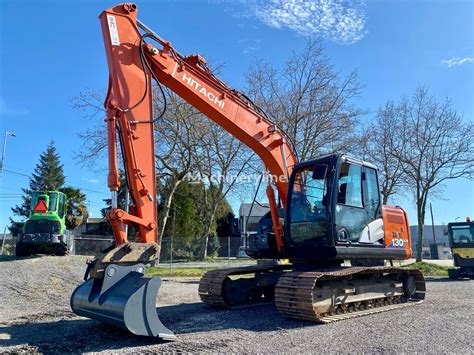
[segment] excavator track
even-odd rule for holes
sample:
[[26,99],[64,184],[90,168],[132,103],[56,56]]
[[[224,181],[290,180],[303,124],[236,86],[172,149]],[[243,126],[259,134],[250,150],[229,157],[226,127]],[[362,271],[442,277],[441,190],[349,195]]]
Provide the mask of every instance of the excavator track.
[[280,277],[275,289],[275,304],[280,313],[288,317],[318,322],[327,323],[387,311],[412,305],[422,302],[425,296],[426,287],[423,275],[419,270],[390,267],[350,267],[326,272],[287,272]]
[[252,305],[270,303],[274,301],[274,289],[277,282],[285,270],[291,270],[293,266],[286,264],[287,265],[254,266],[220,269],[208,271],[200,280],[198,292],[202,301],[210,305],[226,308],[235,308],[246,307]]

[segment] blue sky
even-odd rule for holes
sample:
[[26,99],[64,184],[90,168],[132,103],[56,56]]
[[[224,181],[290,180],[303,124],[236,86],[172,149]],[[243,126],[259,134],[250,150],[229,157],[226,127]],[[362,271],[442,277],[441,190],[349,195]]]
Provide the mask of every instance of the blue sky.
[[[282,65],[294,51],[302,50],[306,37],[319,37],[337,71],[344,75],[357,68],[364,88],[356,103],[373,111],[388,99],[397,99],[402,95],[412,93],[418,85],[425,85],[439,99],[449,96],[466,121],[472,121],[474,110],[474,1],[384,1],[352,2],[327,1],[325,6],[318,2],[291,0],[286,7],[273,2],[211,0],[207,1],[136,1],[140,19],[184,54],[200,53],[214,62],[224,64],[222,77],[230,86],[243,87],[245,72],[261,57],[277,66]],[[89,90],[106,91],[108,73],[98,18],[101,11],[116,4],[112,1],[17,1],[1,0],[0,5],[0,126],[2,143],[4,129],[13,132],[18,136],[8,141],[4,172],[0,184],[0,232],[10,217],[10,207],[20,201],[20,188],[27,185],[28,177],[50,140],[54,140],[63,161],[68,184],[85,188],[93,215],[98,217],[103,198],[107,198],[105,157],[93,167],[85,168],[74,157],[81,146],[77,134],[94,125],[95,121],[83,117],[83,113],[72,108],[72,99],[80,93]],[[474,189],[472,181],[460,180],[447,183],[443,199],[432,200],[436,223],[449,222],[457,217],[474,216]],[[394,200],[408,210],[413,225],[416,219],[415,208],[408,195]],[[234,208],[240,201],[233,201]]]

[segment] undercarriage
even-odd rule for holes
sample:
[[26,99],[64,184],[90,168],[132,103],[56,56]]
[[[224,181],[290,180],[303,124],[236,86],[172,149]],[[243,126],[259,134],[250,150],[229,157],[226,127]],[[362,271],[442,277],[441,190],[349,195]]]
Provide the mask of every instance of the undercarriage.
[[202,301],[210,305],[227,308],[237,308],[274,302],[279,312],[288,317],[324,323],[391,310],[416,304],[423,301],[426,292],[424,277],[419,270],[380,266],[372,267],[322,267],[309,271],[292,271],[298,268],[288,265],[261,266],[215,270],[207,272],[202,278],[199,285],[199,294]]

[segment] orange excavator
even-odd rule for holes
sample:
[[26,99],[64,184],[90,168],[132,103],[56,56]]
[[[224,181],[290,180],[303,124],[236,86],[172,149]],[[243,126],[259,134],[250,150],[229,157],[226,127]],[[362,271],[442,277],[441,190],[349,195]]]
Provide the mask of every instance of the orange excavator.
[[[158,277],[144,277],[145,266],[159,256],[153,123],[161,117],[154,117],[152,101],[152,79],[171,90],[253,150],[264,162],[270,214],[259,222],[257,234],[248,241],[247,253],[253,258],[266,261],[255,266],[213,270],[203,276],[199,285],[199,294],[203,302],[219,307],[232,308],[274,301],[279,312],[284,316],[324,323],[398,308],[422,302],[425,295],[425,281],[420,271],[384,266],[385,260],[406,259],[412,255],[409,225],[405,211],[399,207],[381,205],[376,166],[343,154],[334,154],[299,163],[295,149],[283,131],[243,93],[232,89],[214,75],[200,55],[184,56],[137,19],[137,9],[134,4],[125,3],[106,10],[100,16],[109,70],[109,86],[106,100],[109,168],[108,185],[112,194],[112,207],[106,216],[111,223],[116,243],[88,264],[85,280],[71,295],[71,307],[76,314],[126,329],[135,334],[173,339],[175,334],[161,323],[156,310],[156,300],[161,281]],[[117,157],[119,143],[131,198],[130,213],[117,207],[119,183]],[[134,225],[138,231],[138,242],[128,242],[125,225]],[[270,260],[289,259],[290,263],[284,265]],[[342,266],[349,260],[352,266]]]

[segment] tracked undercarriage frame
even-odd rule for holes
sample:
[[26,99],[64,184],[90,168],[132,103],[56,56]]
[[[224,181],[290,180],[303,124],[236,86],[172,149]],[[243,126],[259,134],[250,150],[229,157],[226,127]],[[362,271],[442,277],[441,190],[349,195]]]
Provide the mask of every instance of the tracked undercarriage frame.
[[419,270],[380,266],[376,267],[329,267],[315,271],[292,271],[293,265],[279,265],[275,266],[261,266],[215,270],[210,271],[203,276],[199,285],[199,294],[202,301],[210,305],[227,308],[237,308],[273,302],[281,314],[288,317],[322,323],[327,323],[339,320],[392,310],[422,302],[426,291],[424,278]]
[[245,307],[260,304],[270,303],[274,301],[274,296],[275,286],[282,275],[284,271],[288,271],[292,269],[292,265],[273,265],[269,266],[254,266],[212,270],[206,273],[201,279],[199,285],[199,294],[202,301],[210,305],[227,308],[234,308]]

